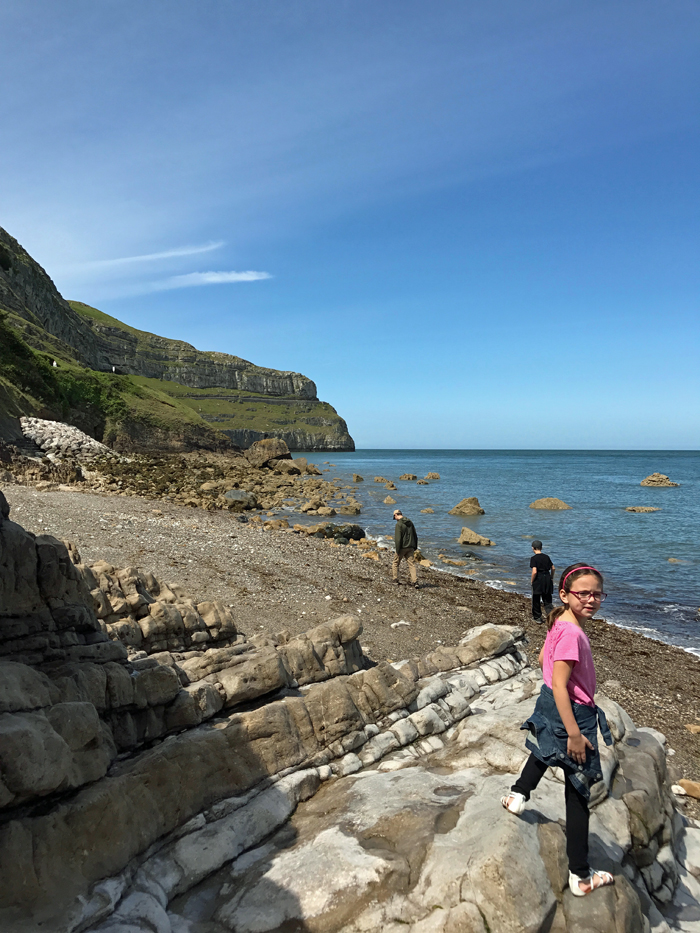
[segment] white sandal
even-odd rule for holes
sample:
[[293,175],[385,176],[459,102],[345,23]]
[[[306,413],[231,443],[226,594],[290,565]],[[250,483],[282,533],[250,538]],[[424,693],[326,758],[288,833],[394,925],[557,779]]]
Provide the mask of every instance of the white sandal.
[[520,815],[523,811],[525,809],[526,799],[524,795],[518,792],[511,792],[501,798],[501,803],[504,808],[515,815]]
[[[582,878],[569,871],[569,887],[572,893],[576,896],[584,896],[603,886],[614,885],[614,876],[608,872],[600,870],[591,870],[591,875],[587,878]],[[591,887],[590,891],[583,891],[580,887],[580,883],[590,883]]]

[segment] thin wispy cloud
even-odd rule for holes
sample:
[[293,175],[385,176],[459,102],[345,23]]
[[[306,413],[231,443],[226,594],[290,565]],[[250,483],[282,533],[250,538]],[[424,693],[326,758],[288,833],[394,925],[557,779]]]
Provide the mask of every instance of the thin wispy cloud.
[[90,261],[80,264],[81,269],[97,269],[124,266],[132,264],[145,263],[167,259],[197,255],[214,251],[225,245],[224,241],[213,241],[202,245],[181,247],[159,252],[126,257]]
[[219,271],[197,272],[174,276],[158,281],[143,284],[144,291],[163,291],[176,289],[209,285],[257,281],[273,278],[269,273],[249,270],[240,272],[232,271]]

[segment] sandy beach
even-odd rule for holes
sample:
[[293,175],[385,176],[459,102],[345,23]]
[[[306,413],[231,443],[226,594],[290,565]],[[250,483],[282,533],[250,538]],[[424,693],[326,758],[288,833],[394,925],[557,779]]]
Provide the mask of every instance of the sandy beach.
[[[220,599],[232,606],[238,629],[249,635],[286,630],[295,635],[325,620],[347,613],[357,614],[363,621],[362,645],[370,659],[395,661],[425,654],[440,644],[456,644],[467,629],[487,622],[521,625],[529,638],[528,651],[536,658],[547,631],[530,618],[529,600],[521,596],[493,589],[479,582],[420,567],[420,589],[390,583],[391,551],[379,552],[379,561],[366,558],[356,546],[332,546],[329,542],[286,530],[264,531],[258,522],[240,522],[228,513],[189,508],[159,500],[75,491],[39,492],[30,486],[8,485],[3,489],[11,507],[11,518],[34,533],[46,533],[75,542],[85,562],[103,559],[119,567],[134,566],[181,585],[197,599]],[[661,730],[675,754],[669,758],[674,782],[682,777],[700,781],[700,735],[692,734],[685,725],[700,723],[700,661],[691,654],[595,619],[589,630],[600,686],[626,708],[637,724]],[[700,814],[699,803],[687,800],[684,807],[691,816]]]

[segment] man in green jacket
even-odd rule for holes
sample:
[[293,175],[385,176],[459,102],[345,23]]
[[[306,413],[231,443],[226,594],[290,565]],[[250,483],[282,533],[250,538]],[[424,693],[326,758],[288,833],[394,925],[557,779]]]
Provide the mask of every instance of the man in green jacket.
[[398,576],[399,566],[402,559],[407,561],[412,585],[418,589],[416,563],[414,556],[418,541],[415,527],[410,519],[404,518],[401,511],[397,509],[392,516],[396,522],[395,535],[395,548],[396,552],[392,566],[392,579],[395,584],[399,583]]

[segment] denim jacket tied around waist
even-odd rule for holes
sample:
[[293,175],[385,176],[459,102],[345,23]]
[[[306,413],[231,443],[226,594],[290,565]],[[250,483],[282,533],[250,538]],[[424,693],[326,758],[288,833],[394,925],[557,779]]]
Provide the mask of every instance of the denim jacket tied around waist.
[[534,710],[531,716],[520,728],[529,731],[525,745],[543,763],[552,767],[563,767],[565,774],[575,788],[586,800],[590,799],[590,787],[603,778],[598,746],[597,732],[599,726],[606,745],[611,745],[613,741],[604,712],[599,707],[571,702],[572,710],[580,731],[593,744],[593,750],[587,748],[585,764],[580,764],[571,759],[567,753],[568,734],[559,714],[551,687],[543,684]]

